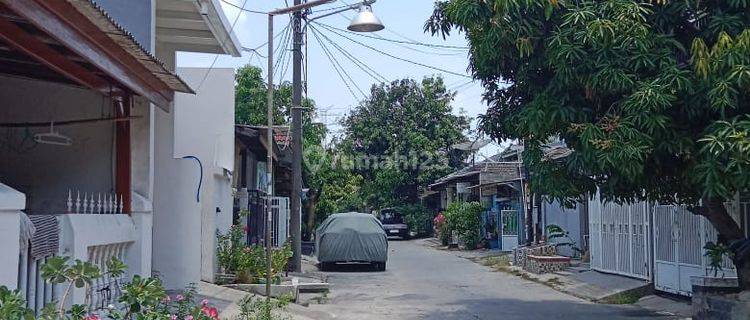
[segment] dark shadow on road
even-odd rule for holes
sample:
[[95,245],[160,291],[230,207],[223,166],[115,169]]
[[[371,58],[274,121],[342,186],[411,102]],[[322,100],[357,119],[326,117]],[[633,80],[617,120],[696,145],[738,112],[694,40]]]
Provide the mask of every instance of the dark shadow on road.
[[635,306],[627,305],[614,305],[583,303],[574,301],[546,300],[538,300],[534,301],[511,299],[464,299],[442,305],[457,310],[450,312],[439,311],[429,312],[418,319],[433,320],[457,320],[476,319],[487,320],[542,319],[561,320],[565,319],[586,320],[597,320],[601,319],[612,320],[645,319],[657,319],[664,320],[679,319],[675,316],[660,314]]

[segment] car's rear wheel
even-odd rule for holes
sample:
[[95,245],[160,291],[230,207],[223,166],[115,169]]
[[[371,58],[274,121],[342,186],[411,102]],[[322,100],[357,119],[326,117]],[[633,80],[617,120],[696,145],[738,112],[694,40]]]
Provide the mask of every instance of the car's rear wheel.
[[375,265],[374,266],[377,271],[386,271],[386,262],[377,262],[373,264]]

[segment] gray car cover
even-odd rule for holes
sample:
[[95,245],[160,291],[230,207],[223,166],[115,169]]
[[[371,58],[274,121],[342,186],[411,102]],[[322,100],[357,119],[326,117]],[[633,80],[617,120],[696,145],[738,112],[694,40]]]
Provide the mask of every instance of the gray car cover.
[[316,244],[318,261],[323,262],[387,262],[388,245],[387,236],[380,222],[373,215],[351,212],[334,214],[326,218],[316,231]]

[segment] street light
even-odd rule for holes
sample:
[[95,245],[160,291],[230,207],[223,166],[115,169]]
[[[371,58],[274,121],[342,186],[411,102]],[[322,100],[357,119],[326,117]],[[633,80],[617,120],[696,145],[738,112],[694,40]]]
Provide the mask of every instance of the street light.
[[360,32],[373,32],[382,30],[385,28],[381,21],[373,14],[372,9],[370,5],[361,5],[358,13],[352,20],[350,24],[347,29],[351,31]]
[[[292,203],[291,207],[292,215],[291,223],[294,259],[293,263],[296,269],[301,267],[301,221],[300,198],[302,190],[301,185],[301,165],[302,159],[301,136],[301,85],[301,45],[302,41],[301,12],[314,7],[336,1],[337,0],[317,0],[304,3],[300,0],[294,0],[294,6],[275,10],[268,13],[268,29],[267,122],[267,205],[267,215],[265,235],[267,268],[266,273],[266,300],[268,304],[266,308],[268,318],[270,319],[270,309],[272,259],[271,236],[272,220],[273,216],[270,203],[273,187],[273,129],[273,103],[274,99],[273,76],[274,35],[273,16],[294,13],[293,78],[292,125],[293,160],[292,162],[293,178]],[[347,6],[335,11],[309,19],[308,23],[316,19],[350,10],[359,9],[357,16],[352,20],[348,29],[357,32],[374,32],[385,28],[378,18],[374,16],[371,6],[377,0],[364,0],[359,3]]]

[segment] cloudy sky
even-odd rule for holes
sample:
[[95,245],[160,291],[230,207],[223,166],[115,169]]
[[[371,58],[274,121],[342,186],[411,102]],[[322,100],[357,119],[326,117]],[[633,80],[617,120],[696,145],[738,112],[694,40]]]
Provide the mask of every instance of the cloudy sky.
[[[326,123],[334,135],[339,131],[338,120],[367,94],[371,85],[378,82],[381,76],[389,81],[408,77],[418,79],[432,75],[442,75],[448,88],[458,93],[453,104],[454,113],[464,112],[473,118],[486,111],[486,106],[481,100],[482,89],[477,82],[472,82],[467,71],[468,61],[466,51],[467,42],[462,34],[455,33],[446,40],[423,33],[423,24],[433,11],[433,0],[378,0],[373,6],[373,10],[386,26],[385,30],[364,36],[337,30],[346,28],[355,11],[325,17],[317,21],[323,24],[312,24],[308,31],[308,96],[316,101],[319,109],[319,121]],[[219,0],[230,23],[242,46],[248,48],[258,48],[263,57],[251,52],[244,52],[242,57],[219,56],[211,54],[179,53],[178,66],[189,67],[238,67],[248,64],[260,66],[265,70],[267,47],[263,46],[267,40],[267,15],[238,10],[238,7],[263,12],[286,6],[285,0]],[[279,62],[275,72],[275,80],[291,81],[291,51],[278,51],[274,56]],[[275,46],[289,49],[292,40],[288,31],[289,17],[281,16],[276,18],[274,27],[277,35]],[[334,8],[354,3],[354,0],[339,0],[313,10],[311,17],[329,12]],[[334,66],[339,66],[346,72],[339,75]],[[361,68],[357,66],[353,60],[362,62]],[[406,44],[415,42],[426,45]],[[386,41],[378,38],[402,42]]]

